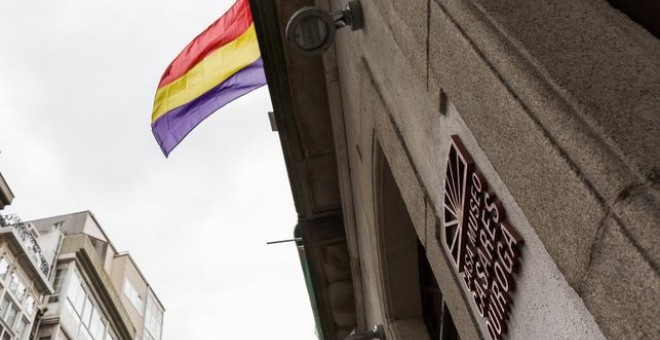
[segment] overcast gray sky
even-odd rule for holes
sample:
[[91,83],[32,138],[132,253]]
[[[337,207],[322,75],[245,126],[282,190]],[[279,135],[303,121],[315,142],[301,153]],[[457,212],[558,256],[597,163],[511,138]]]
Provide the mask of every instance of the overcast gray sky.
[[25,220],[91,209],[118,249],[130,251],[165,305],[164,340],[201,339],[314,339],[314,325],[297,254],[292,244],[265,246],[266,241],[291,237],[296,218],[277,134],[270,131],[267,112],[272,108],[266,87],[256,91],[221,109],[195,129],[166,160],[149,130],[152,102],[158,80],[167,65],[186,44],[231,6],[232,0],[23,0],[0,1],[0,168],[17,198],[5,212],[17,213]]

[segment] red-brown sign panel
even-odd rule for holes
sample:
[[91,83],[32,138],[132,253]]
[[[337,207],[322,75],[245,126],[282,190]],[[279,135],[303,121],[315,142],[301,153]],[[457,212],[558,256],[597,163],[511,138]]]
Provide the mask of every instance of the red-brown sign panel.
[[489,190],[489,184],[479,171],[457,135],[453,135],[447,162],[443,208],[443,219],[440,234],[441,239],[466,287],[471,293],[480,316],[485,318],[488,331],[493,340],[502,340],[507,332],[506,322],[512,303],[511,294],[515,288],[514,276],[520,265],[520,251],[523,241],[515,229],[508,223],[505,210],[495,193]]

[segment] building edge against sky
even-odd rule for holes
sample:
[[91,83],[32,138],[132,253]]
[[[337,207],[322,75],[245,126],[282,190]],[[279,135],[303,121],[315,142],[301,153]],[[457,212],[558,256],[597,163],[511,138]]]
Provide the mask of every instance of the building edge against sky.
[[[23,339],[36,337],[38,322],[42,314],[42,304],[53,291],[52,285],[49,281],[50,265],[41,250],[33,232],[27,227],[14,219],[0,215],[0,336],[0,340]],[[11,204],[14,196],[0,173],[0,214],[6,205]]]
[[77,213],[47,218],[26,222],[44,234],[61,233],[64,238],[58,258],[57,273],[54,279],[61,292],[75,294],[73,300],[53,297],[43,323],[58,320],[60,324],[74,328],[79,324],[79,332],[86,338],[88,331],[94,339],[104,339],[95,337],[94,332],[101,334],[103,327],[87,318],[96,316],[91,310],[98,311],[99,317],[103,315],[107,318],[107,329],[116,328],[118,338],[157,340],[162,339],[162,324],[164,308],[146,279],[142,274],[129,253],[117,251],[91,212],[85,211]]
[[[0,339],[78,340],[162,340],[162,332],[164,307],[135,262],[128,252],[118,252],[90,211],[75,213],[22,222],[19,217],[3,215],[0,221]],[[0,211],[13,200],[13,194],[0,174]]]

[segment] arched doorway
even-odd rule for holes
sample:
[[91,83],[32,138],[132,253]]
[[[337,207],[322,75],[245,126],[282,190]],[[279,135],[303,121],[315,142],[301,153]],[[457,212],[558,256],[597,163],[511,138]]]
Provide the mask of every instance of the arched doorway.
[[374,165],[374,188],[376,227],[381,278],[383,283],[382,292],[388,332],[394,339],[441,340],[456,340],[460,339],[428,261],[425,250],[419,239],[389,164],[379,146],[375,152]]

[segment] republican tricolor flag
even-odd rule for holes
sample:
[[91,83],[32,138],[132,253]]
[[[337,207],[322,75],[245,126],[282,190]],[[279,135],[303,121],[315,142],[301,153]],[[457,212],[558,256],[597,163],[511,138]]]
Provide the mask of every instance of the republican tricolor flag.
[[264,70],[248,0],[238,0],[224,15],[188,44],[166,69],[160,81],[155,97],[152,118],[152,131],[166,157],[190,131],[211,114],[228,103],[266,84]]

